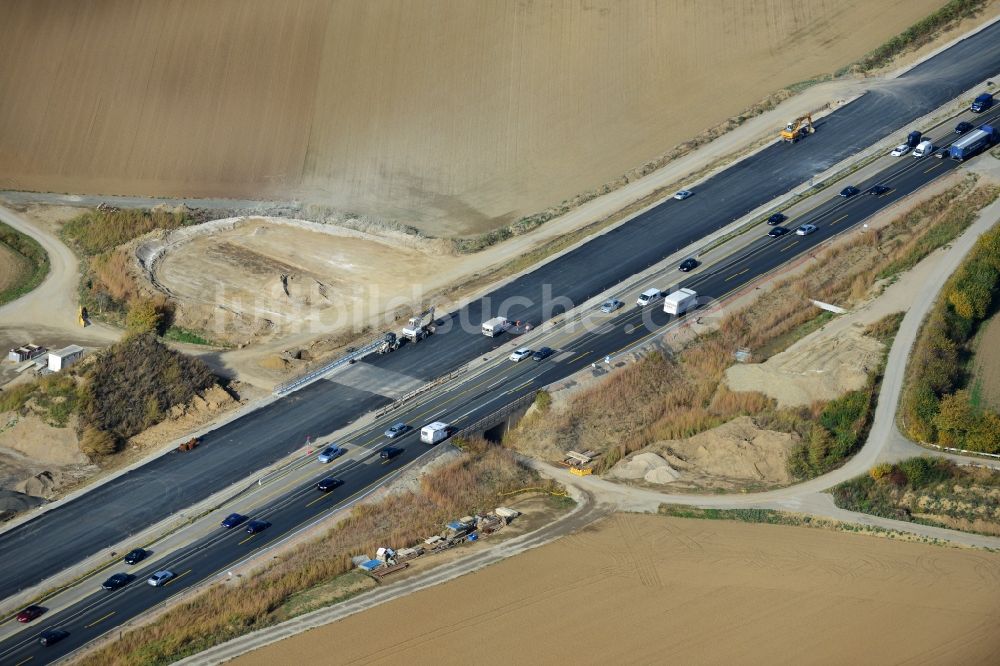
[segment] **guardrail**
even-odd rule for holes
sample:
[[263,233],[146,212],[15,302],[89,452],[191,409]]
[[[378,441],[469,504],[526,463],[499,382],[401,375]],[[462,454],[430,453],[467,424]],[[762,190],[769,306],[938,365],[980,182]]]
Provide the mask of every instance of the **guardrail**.
[[392,403],[380,409],[375,412],[375,418],[379,418],[401,407],[414,398],[434,388],[463,374],[469,370],[468,365],[464,365],[448,374],[439,377],[409,392],[398,398]]
[[512,413],[534,401],[536,397],[537,391],[530,392],[486,416],[454,433],[453,437],[458,437],[467,436],[480,433],[498,424]]
[[384,340],[380,337],[365,346],[305,374],[276,386],[273,390],[274,395],[281,396],[298,389],[340,366],[357,360],[375,351]]

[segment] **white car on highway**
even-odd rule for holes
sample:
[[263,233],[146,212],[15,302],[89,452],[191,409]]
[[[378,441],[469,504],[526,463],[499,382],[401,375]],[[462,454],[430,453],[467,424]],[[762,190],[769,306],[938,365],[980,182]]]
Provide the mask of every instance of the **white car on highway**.
[[817,226],[812,224],[804,224],[796,229],[796,235],[803,236],[811,234],[817,230]]
[[693,192],[689,190],[681,190],[676,192],[673,198],[677,200],[683,200],[693,195]]
[[509,359],[514,362],[518,362],[528,357],[533,353],[531,349],[525,348],[520,348],[511,353]]
[[904,143],[897,146],[890,152],[891,156],[897,157],[902,156],[907,154],[911,151],[911,147],[907,144]]

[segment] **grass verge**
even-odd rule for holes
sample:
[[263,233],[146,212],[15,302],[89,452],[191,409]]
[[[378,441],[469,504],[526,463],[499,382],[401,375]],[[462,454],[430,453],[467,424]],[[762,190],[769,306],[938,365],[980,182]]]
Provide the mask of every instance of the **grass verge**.
[[32,291],[42,282],[48,273],[50,266],[48,255],[37,241],[0,221],[0,243],[10,249],[24,265],[18,273],[18,279],[0,292],[0,305],[10,302]]
[[767,509],[751,508],[729,509],[703,508],[664,503],[659,506],[658,514],[663,516],[690,519],[713,520],[725,520],[748,523],[809,527],[870,535],[899,540],[919,542],[935,545],[952,546],[949,542],[942,540],[875,526],[869,526],[815,517],[808,515]]

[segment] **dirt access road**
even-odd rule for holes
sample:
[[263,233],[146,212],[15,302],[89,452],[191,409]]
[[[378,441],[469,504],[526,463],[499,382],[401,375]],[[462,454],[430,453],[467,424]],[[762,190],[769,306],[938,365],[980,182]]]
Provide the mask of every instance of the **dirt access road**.
[[79,270],[78,261],[73,253],[60,239],[40,225],[30,222],[13,210],[0,205],[0,221],[35,239],[48,254],[50,263],[49,273],[41,285],[31,292],[12,302],[0,307],[0,337],[25,343],[45,339],[71,339],[78,344],[85,346],[89,344],[104,346],[117,340],[121,333],[116,329],[99,324],[81,328],[77,321]]
[[458,649],[484,664],[533,663],[831,663],[918,663],[993,664],[1000,641],[993,628],[1000,619],[1000,554],[948,549],[815,529],[616,514],[574,534],[478,572],[393,601],[258,650],[230,662],[242,666],[257,666],[282,662],[355,664],[453,661]]

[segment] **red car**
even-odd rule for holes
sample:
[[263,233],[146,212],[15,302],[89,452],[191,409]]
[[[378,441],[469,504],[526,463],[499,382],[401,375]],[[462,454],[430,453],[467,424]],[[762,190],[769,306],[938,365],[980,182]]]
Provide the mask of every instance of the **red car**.
[[46,612],[46,608],[36,605],[31,605],[22,610],[16,617],[18,622],[25,623],[32,621]]

